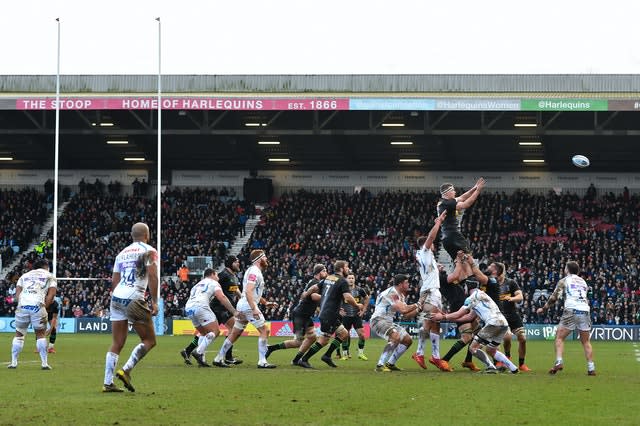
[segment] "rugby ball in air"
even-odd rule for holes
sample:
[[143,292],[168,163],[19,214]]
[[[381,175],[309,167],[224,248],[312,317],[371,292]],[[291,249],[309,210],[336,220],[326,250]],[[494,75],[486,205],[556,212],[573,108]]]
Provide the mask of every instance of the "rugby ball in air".
[[576,166],[580,168],[585,168],[589,166],[590,165],[590,161],[586,156],[582,155],[574,155],[572,158],[572,163]]

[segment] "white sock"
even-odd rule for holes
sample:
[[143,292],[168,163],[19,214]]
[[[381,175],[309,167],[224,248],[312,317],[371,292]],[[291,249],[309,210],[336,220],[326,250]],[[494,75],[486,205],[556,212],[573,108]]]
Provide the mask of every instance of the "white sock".
[[391,343],[393,342],[388,342],[385,346],[382,352],[378,362],[377,365],[383,365],[387,360],[395,348],[395,344]]
[[589,361],[588,363],[587,361],[587,365],[588,371],[594,371],[595,369],[595,363],[593,361]]
[[501,362],[506,365],[509,369],[510,371],[514,371],[518,369],[516,366],[506,355],[499,351],[496,351],[494,357],[497,361]]
[[119,355],[111,352],[107,352],[105,362],[105,371],[104,384],[107,385],[113,384],[113,375],[118,361]]
[[42,365],[43,367],[48,365],[48,361],[47,356],[48,358],[47,347],[47,342],[46,338],[41,338],[36,340],[36,346],[38,350],[41,360]]
[[147,352],[145,347],[143,343],[139,343],[133,350],[128,360],[124,366],[123,365],[123,370],[130,372],[141,359],[145,356]]
[[12,343],[12,365],[17,365],[18,361],[19,355],[22,352],[24,344],[24,337],[14,337]]
[[228,336],[224,341],[219,351],[217,356],[215,357],[215,361],[218,362],[224,360],[225,355],[228,350],[233,346],[233,343],[229,340]]
[[215,334],[213,332],[209,332],[204,336],[199,339],[199,344],[195,351],[199,354],[203,356],[203,361],[204,359],[205,352],[208,346],[213,342],[215,338]]
[[265,357],[267,349],[267,339],[265,338],[259,338],[258,341],[258,346],[259,364],[262,364],[267,363],[266,357]]
[[422,326],[419,330],[418,337],[418,344],[416,353],[419,355],[424,355],[427,337],[427,332]]
[[409,347],[401,343],[399,344],[398,344],[396,348],[389,358],[388,363],[394,365],[397,361],[407,349]]
[[491,359],[484,351],[480,349],[476,349],[476,351],[472,352],[473,356],[474,356],[480,360],[487,368],[495,369],[495,365],[493,363]]
[[561,358],[557,358],[555,364],[556,365],[563,364],[563,359]]
[[440,335],[437,333],[430,332],[430,338],[432,346],[432,354],[433,358],[438,359],[440,359],[439,345]]

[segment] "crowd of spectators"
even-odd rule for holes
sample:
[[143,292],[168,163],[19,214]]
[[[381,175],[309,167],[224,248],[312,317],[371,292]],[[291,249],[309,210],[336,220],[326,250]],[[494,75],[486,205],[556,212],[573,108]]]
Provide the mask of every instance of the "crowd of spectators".
[[[625,190],[621,195],[607,194],[597,197],[593,194],[580,197],[575,194],[533,194],[521,190],[509,195],[502,193],[484,193],[466,213],[463,222],[463,233],[469,237],[474,255],[485,266],[494,260],[507,263],[507,275],[516,280],[522,289],[525,299],[519,308],[524,320],[531,323],[558,323],[559,309],[552,309],[547,315],[539,316],[534,312],[546,299],[563,273],[562,268],[567,259],[576,259],[584,269],[583,274],[592,289],[592,315],[594,324],[640,324],[637,250],[639,238],[638,210],[640,199],[637,195],[632,196]],[[279,302],[281,307],[267,311],[268,318],[285,319],[316,262],[329,264],[337,258],[348,260],[360,286],[367,288],[371,292],[370,314],[374,298],[386,287],[395,273],[408,272],[413,276],[409,301],[417,299],[418,284],[413,257],[416,237],[427,232],[433,223],[437,193],[386,192],[373,195],[365,191],[355,194],[328,192],[311,193],[302,191],[294,194],[285,194],[264,212],[262,223],[255,230],[249,245],[242,252],[244,261],[252,248],[265,248],[270,256],[271,265],[265,273],[268,300]]]
[[[639,220],[640,197],[629,193],[596,195],[594,187],[584,197],[568,193],[531,194],[526,191],[483,193],[463,217],[463,233],[469,237],[474,255],[482,265],[498,260],[507,264],[507,275],[517,281],[525,295],[519,310],[527,323],[557,323],[560,310],[552,309],[542,317],[534,312],[549,296],[562,273],[562,267],[568,259],[578,260],[591,290],[593,324],[640,324],[638,267]],[[435,191],[417,192],[390,191],[373,194],[363,190],[357,193],[302,191],[284,194],[263,210],[260,223],[239,256],[245,269],[248,265],[248,252],[254,248],[265,248],[271,264],[264,274],[267,285],[265,298],[280,305],[265,311],[267,319],[286,319],[308,279],[314,264],[320,262],[329,266],[337,259],[348,260],[359,285],[370,291],[368,318],[377,294],[388,286],[394,274],[402,272],[412,275],[410,302],[417,300],[419,285],[414,262],[415,240],[432,226],[438,196]],[[144,220],[155,231],[155,199],[142,196],[98,195],[87,193],[73,197],[59,221],[58,238],[58,276],[63,277],[92,277],[95,281],[59,281],[59,293],[63,301],[63,316],[107,316],[111,270],[115,255],[130,242],[129,230],[132,223]],[[214,264],[218,264],[237,233],[241,231],[251,207],[224,193],[211,189],[168,188],[162,198],[162,244],[163,278],[161,290],[167,316],[181,316],[190,287],[198,278],[191,275],[191,282],[184,282],[175,275],[188,256],[214,256]],[[3,299],[0,305],[0,316],[11,315],[13,284],[33,259],[32,254],[0,283]]]
[[141,197],[104,195],[98,196],[94,193],[85,193],[73,197],[58,220],[58,275],[67,278],[110,278],[115,257],[120,250],[130,243],[130,230],[133,223],[140,221],[147,223],[151,229],[155,230],[156,218],[156,207],[153,199]]
[[162,255],[165,275],[174,275],[177,271],[187,260],[187,256],[213,256],[213,264],[217,265],[221,263],[227,251],[241,228],[240,217],[249,206],[237,200],[221,194],[216,189],[184,188],[168,188],[163,195],[162,210]]
[[41,227],[47,218],[50,208],[47,203],[47,198],[45,194],[32,188],[27,188],[19,190],[0,190],[0,254],[3,266],[9,264],[17,254],[26,249],[28,245],[40,232]]
[[[62,316],[108,316],[110,280],[114,260],[119,251],[131,242],[130,231],[132,224],[139,221],[147,223],[151,230],[151,244],[155,246],[156,216],[156,199],[137,195],[115,195],[115,185],[107,195],[95,184],[83,184],[81,192],[72,197],[58,221],[57,256],[58,294],[62,300]],[[219,264],[242,225],[240,219],[251,206],[230,197],[229,190],[199,189],[179,189],[169,189],[163,194],[162,205],[162,276],[172,276],[187,260],[187,256],[212,256],[214,264]],[[19,264],[0,279],[0,289],[5,296],[0,304],[0,316],[12,315],[14,309],[12,296],[15,292],[15,283],[21,274],[29,270],[36,255],[43,255],[52,258],[51,245],[46,245],[42,253],[32,253],[24,257]],[[176,302],[182,307],[189,288],[181,292],[180,285],[169,285],[163,281],[162,289],[168,307],[167,314],[178,314]],[[25,192],[19,204],[12,200],[17,197],[7,197],[4,205],[21,207],[13,212],[2,209],[3,217],[20,218],[27,201],[39,199],[33,193]],[[62,278],[93,278],[89,281],[77,280],[66,280]],[[29,241],[33,235],[29,235],[24,231],[25,240]]]
[[[265,273],[265,280],[268,284],[267,298],[278,303],[280,307],[271,309],[265,314],[270,318],[284,318],[294,303],[314,264],[319,262],[327,264],[331,271],[331,263],[336,259],[346,259],[356,276],[359,285],[367,288],[375,295],[378,289],[384,289],[394,273],[408,272],[415,276],[412,241],[427,226],[430,215],[425,212],[425,206],[435,205],[435,193],[421,193],[387,192],[373,195],[365,191],[354,194],[339,192],[326,192],[314,193],[301,191],[293,194],[285,194],[275,203],[264,211],[263,220],[253,233],[252,239],[241,255],[241,259],[246,261],[249,251],[254,248],[265,248],[269,256],[271,265]],[[411,285],[418,286],[415,277]]]

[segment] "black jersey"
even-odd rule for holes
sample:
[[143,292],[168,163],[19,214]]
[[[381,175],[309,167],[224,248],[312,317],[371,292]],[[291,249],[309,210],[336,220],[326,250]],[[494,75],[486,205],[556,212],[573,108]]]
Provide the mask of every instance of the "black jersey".
[[321,282],[319,284],[321,292],[320,319],[331,319],[339,317],[339,310],[343,301],[343,294],[350,291],[346,278],[335,275],[330,275]]
[[53,318],[54,314],[57,315],[59,314],[59,305],[56,300],[53,300],[49,306],[47,307],[48,319],[49,323]]
[[446,300],[449,303],[451,312],[455,312],[463,305],[466,298],[465,294],[464,289],[465,282],[449,283],[446,272],[441,272],[439,276],[440,282],[440,290],[442,295]]
[[500,291],[500,302],[499,306],[500,310],[503,314],[512,314],[517,312],[516,307],[516,303],[507,301],[509,297],[515,296],[515,293],[520,290],[520,288],[514,279],[506,279],[499,287]]
[[[307,298],[303,299],[301,298],[298,303],[293,310],[293,315],[308,318],[312,316],[315,312],[318,306],[318,302],[313,301],[310,294]],[[316,278],[312,278],[308,283],[305,289],[306,292],[310,287],[320,284]]]
[[490,296],[491,299],[500,307],[501,304],[500,299],[500,286],[496,277],[489,276],[486,285],[480,287],[480,289]]
[[[237,301],[236,291],[241,291],[240,283],[238,278],[235,273],[229,272],[229,270],[225,268],[223,271],[218,274],[219,281],[218,281],[225,295],[229,300],[235,308]],[[222,303],[215,297],[210,301],[210,308],[215,309],[219,307],[223,307]]]
[[456,207],[457,203],[456,199],[442,199],[437,205],[437,215],[439,216],[442,212],[446,210],[447,214],[441,225],[442,238],[445,239],[450,237],[455,234],[461,234],[461,223],[463,212],[457,210]]
[[[359,287],[355,286],[353,287],[355,288],[348,290],[354,298],[356,302],[361,304],[365,303],[368,295],[365,290]],[[359,309],[347,303],[343,302],[342,307],[345,312],[345,316],[350,317],[358,316]]]

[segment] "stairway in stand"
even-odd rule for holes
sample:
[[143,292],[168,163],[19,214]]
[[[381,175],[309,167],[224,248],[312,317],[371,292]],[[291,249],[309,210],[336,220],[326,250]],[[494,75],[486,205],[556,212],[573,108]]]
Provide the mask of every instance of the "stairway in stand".
[[[24,255],[30,253],[35,249],[36,245],[47,238],[49,231],[51,231],[53,227],[54,219],[54,213],[52,212],[50,216],[46,222],[42,225],[41,232],[29,245],[26,250],[21,251],[18,255],[14,257],[12,262],[2,268],[0,272],[4,273],[4,271],[10,271],[16,266],[21,263]],[[58,209],[58,217],[60,217],[64,212],[70,201],[68,201],[61,204]]]
[[[238,234],[228,253],[228,254],[237,256],[250,239],[253,232],[255,228],[260,221],[260,215],[251,216],[247,221],[245,228],[245,234],[243,237],[239,232]],[[262,211],[263,207],[261,206],[256,206],[256,211]]]

